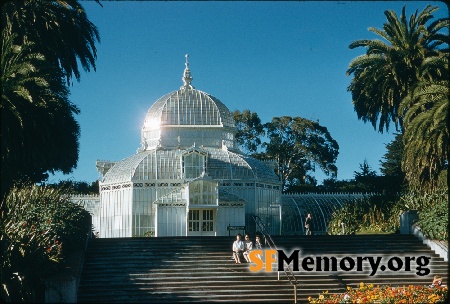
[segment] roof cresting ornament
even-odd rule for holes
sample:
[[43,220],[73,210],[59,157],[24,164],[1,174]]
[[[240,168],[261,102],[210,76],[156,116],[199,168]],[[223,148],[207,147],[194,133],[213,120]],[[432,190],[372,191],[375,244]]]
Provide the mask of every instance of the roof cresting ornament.
[[194,89],[194,88],[191,84],[191,83],[193,79],[190,72],[188,59],[189,55],[187,54],[186,53],[185,58],[186,58],[185,67],[182,79],[183,81],[183,86],[179,89],[186,89],[186,88],[190,89]]

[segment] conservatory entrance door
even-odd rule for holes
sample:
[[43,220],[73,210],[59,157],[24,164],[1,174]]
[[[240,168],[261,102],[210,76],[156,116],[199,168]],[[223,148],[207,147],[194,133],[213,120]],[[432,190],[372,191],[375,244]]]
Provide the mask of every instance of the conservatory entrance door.
[[188,236],[215,236],[215,209],[190,209],[188,215]]

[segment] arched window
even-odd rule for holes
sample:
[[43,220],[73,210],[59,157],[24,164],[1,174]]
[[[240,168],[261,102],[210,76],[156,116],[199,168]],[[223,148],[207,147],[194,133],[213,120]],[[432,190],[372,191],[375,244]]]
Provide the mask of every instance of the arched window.
[[183,177],[186,179],[193,179],[198,177],[205,173],[206,167],[206,158],[207,154],[196,150],[192,150],[185,153],[182,158]]

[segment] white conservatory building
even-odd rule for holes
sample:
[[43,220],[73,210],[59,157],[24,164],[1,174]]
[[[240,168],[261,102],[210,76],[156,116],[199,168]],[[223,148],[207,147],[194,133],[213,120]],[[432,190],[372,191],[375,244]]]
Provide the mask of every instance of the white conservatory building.
[[256,233],[256,226],[252,216],[257,215],[265,222],[269,233],[277,234],[280,230],[281,194],[281,183],[273,170],[273,164],[263,162],[244,155],[238,148],[235,142],[236,129],[232,115],[226,106],[218,99],[193,87],[187,56],[183,78],[183,84],[180,89],[167,94],[158,99],[148,110],[141,132],[141,146],[136,154],[117,162],[97,161],[97,169],[101,173],[100,186],[100,204],[96,221],[100,237],[106,238],[117,237],[150,236],[220,236],[238,233],[230,229],[245,225],[246,232]]

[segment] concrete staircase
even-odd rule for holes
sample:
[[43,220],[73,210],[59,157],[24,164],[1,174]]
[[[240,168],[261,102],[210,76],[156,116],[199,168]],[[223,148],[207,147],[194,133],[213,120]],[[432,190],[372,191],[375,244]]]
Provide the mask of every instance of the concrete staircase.
[[[235,264],[231,254],[231,247],[234,237],[175,237],[171,238],[141,238],[91,239],[87,251],[78,293],[78,303],[137,303],[238,302],[294,303],[294,288],[281,271],[279,281],[277,272],[249,272],[249,264]],[[273,237],[278,249],[283,249],[289,256],[292,249],[300,249],[300,258],[322,256],[341,258],[363,256],[383,256],[383,262],[387,263],[387,258],[408,256],[415,257],[424,256],[431,257],[430,264],[425,267],[431,270],[427,276],[416,275],[416,262],[411,261],[411,271],[380,271],[374,276],[369,276],[370,268],[366,262],[365,273],[355,271],[345,272],[304,271],[301,267],[295,274],[298,282],[297,289],[297,299],[299,303],[307,302],[308,296],[317,297],[319,293],[327,290],[331,293],[342,292],[349,286],[356,287],[361,282],[399,286],[408,285],[430,285],[433,275],[442,275],[444,284],[448,284],[448,264],[412,235],[356,235],[352,236],[277,236]]]

